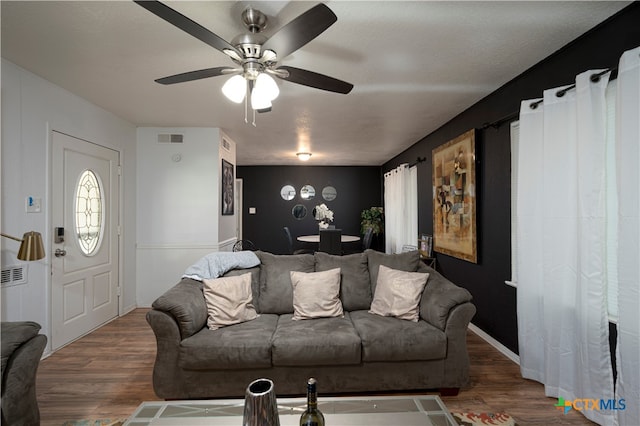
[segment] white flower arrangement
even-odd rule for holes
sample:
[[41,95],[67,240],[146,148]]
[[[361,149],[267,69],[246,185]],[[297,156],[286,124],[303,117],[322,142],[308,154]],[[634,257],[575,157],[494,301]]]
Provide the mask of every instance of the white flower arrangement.
[[324,229],[328,228],[330,222],[334,221],[334,215],[333,211],[328,208],[325,203],[315,206],[315,219],[319,221],[319,227]]

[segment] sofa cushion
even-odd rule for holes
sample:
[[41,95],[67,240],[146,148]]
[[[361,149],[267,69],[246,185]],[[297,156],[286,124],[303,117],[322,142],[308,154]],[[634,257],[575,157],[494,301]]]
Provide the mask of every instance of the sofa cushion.
[[366,309],[370,307],[372,299],[372,295],[367,255],[363,253],[358,253],[349,255],[341,256],[330,255],[322,252],[315,252],[315,267],[316,271],[324,271],[336,268],[340,268],[341,274],[340,296],[344,310],[348,311]]
[[375,295],[375,287],[377,282],[379,266],[384,265],[390,268],[402,271],[413,272],[417,271],[420,264],[419,251],[415,250],[410,252],[395,254],[386,254],[370,249],[364,250],[368,258],[368,267],[370,276],[370,280],[372,288],[371,292]]
[[272,360],[274,366],[311,366],[359,364],[361,360],[361,340],[349,318],[349,314],[345,312],[345,317],[320,318],[303,321],[294,321],[290,314],[280,316],[276,330],[273,337]]
[[222,276],[224,277],[237,276],[242,275],[246,273],[251,273],[251,286],[253,305],[258,312],[259,310],[257,305],[259,297],[259,288],[260,266],[251,268],[243,269],[234,269],[229,271]]
[[293,303],[294,309],[293,320],[298,320],[328,317],[343,317],[343,308],[339,298],[340,284],[340,269],[336,268],[326,271],[313,272],[309,273],[294,271],[290,271],[293,288]]
[[278,316],[265,314],[252,321],[232,325],[215,330],[204,328],[199,332],[181,342],[180,346],[179,367],[189,370],[223,370],[234,369],[267,368],[271,366],[271,355],[272,337],[278,321]]
[[417,322],[419,318],[419,313],[418,309],[420,300],[429,275],[428,273],[412,272],[399,271],[380,264],[379,269],[378,280],[374,296],[369,313],[385,316],[392,316],[401,319]]
[[357,311],[348,313],[362,341],[362,358],[363,362],[388,361],[405,361],[441,359],[446,357],[447,341],[444,332],[423,320],[416,322],[407,321],[392,317],[384,317],[368,313],[367,311]]
[[251,273],[242,274],[244,275],[224,277],[213,279],[204,279],[204,295],[207,306],[208,314],[207,325],[209,329],[214,330],[226,326],[252,320],[258,316],[252,303],[251,280]]
[[282,314],[287,313],[293,313],[293,294],[290,271],[314,272],[315,263],[313,255],[308,254],[296,255],[275,255],[264,252],[256,252],[261,261],[260,270],[260,281],[259,300],[258,305],[259,309],[258,313]]

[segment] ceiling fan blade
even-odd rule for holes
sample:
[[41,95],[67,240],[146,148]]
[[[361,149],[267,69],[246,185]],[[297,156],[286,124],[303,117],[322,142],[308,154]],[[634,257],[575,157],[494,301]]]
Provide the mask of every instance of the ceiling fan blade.
[[325,4],[319,4],[311,9],[300,15],[280,29],[271,37],[267,40],[263,46],[263,51],[268,49],[274,51],[281,60],[306,44],[330,27],[333,23],[337,21],[337,17]]
[[154,80],[158,83],[166,85],[191,81],[212,77],[223,75],[228,75],[234,72],[239,72],[240,70],[228,67],[214,67],[216,68],[211,68],[187,72],[174,75]]
[[161,18],[214,48],[222,52],[229,50],[237,53],[242,56],[237,49],[226,41],[209,30],[173,9],[158,1],[144,1],[134,0],[134,2]]
[[[276,69],[274,75],[275,75],[287,81],[328,91],[344,94],[348,94],[354,86],[347,82],[321,74],[306,70],[288,66],[283,66]],[[290,75],[286,76],[279,75],[276,71],[285,70]]]

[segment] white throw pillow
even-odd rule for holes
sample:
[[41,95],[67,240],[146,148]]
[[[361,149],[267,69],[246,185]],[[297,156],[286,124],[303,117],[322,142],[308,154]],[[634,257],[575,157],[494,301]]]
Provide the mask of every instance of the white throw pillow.
[[251,279],[251,273],[247,273],[242,275],[203,280],[204,286],[204,296],[206,301],[208,313],[207,325],[209,329],[213,330],[230,325],[244,322],[255,319],[258,316],[252,302]]
[[307,319],[325,317],[344,317],[342,304],[339,298],[340,282],[340,267],[325,271],[308,273],[295,271],[290,272],[293,289],[293,305],[294,309],[293,320]]
[[410,321],[417,322],[419,318],[419,305],[421,296],[429,276],[427,273],[410,272],[395,270],[380,264],[375,293],[369,313],[385,316],[391,316]]

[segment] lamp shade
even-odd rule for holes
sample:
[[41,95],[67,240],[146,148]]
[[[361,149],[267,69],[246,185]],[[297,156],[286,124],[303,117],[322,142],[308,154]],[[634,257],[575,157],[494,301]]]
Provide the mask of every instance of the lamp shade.
[[17,257],[19,260],[28,261],[39,260],[45,257],[45,253],[41,234],[39,232],[31,231],[24,234],[19,250]]
[[264,96],[268,97],[272,101],[276,99],[279,95],[279,88],[275,80],[269,75],[265,73],[260,73],[256,80],[256,88],[264,92]]
[[267,92],[257,84],[252,91],[251,96],[251,105],[252,109],[257,110],[262,110],[267,109],[272,107],[271,99],[269,97]]
[[245,78],[240,75],[236,75],[232,77],[223,85],[222,90],[223,94],[231,101],[237,103],[241,103],[245,97],[247,84]]

